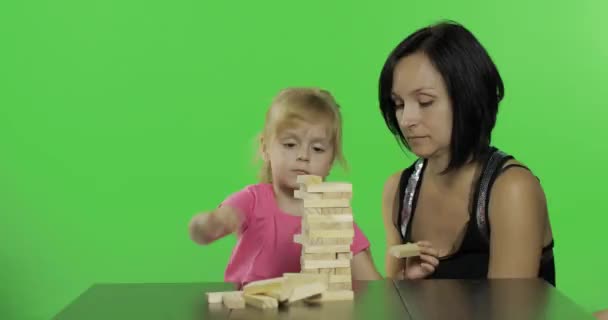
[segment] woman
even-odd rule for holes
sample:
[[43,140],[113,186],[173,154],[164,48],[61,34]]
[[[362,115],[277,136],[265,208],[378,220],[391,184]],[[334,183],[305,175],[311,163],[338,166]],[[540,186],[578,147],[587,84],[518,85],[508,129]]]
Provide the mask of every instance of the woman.
[[390,176],[385,184],[383,195],[383,212],[388,246],[409,242],[417,242],[422,248],[422,256],[400,260],[386,255],[386,272],[388,277],[413,279],[428,278],[450,278],[465,279],[490,278],[530,278],[541,277],[555,286],[555,271],[552,251],[553,240],[544,193],[539,181],[528,168],[507,154],[491,146],[491,133],[495,123],[498,106],[504,95],[504,87],[497,69],[488,54],[472,33],[458,23],[446,22],[420,29],[402,41],[391,53],[385,63],[380,76],[379,91],[380,107],[388,128],[406,148],[420,158],[411,166]]

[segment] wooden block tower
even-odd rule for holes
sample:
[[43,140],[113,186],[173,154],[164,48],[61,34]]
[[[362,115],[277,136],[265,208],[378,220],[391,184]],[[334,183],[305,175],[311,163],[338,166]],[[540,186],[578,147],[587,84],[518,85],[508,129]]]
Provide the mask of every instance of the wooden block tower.
[[353,296],[351,266],[352,254],[350,249],[354,236],[353,216],[351,207],[352,191],[352,185],[348,183],[328,182],[323,182],[320,176],[304,175],[297,178],[300,189],[295,191],[294,197],[303,200],[304,210],[302,221],[302,233],[296,236],[294,240],[302,245],[301,266],[301,273],[327,275],[328,288],[326,296],[341,296],[343,300]]

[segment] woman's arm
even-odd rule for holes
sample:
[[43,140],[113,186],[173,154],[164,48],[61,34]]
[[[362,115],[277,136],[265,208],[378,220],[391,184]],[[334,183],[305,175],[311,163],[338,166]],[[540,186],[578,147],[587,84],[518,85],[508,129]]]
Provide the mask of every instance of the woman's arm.
[[548,221],[548,216],[545,196],[538,180],[528,170],[521,168],[512,168],[500,175],[495,182],[490,196],[489,213],[489,218],[491,230],[489,271],[488,278],[533,278],[538,277],[539,268],[544,236]]
[[393,222],[394,213],[398,210],[398,187],[401,174],[401,171],[390,176],[385,183],[383,191],[382,202],[382,213],[386,238],[385,269],[387,278],[393,278],[402,279],[405,265],[403,259],[398,259],[389,254],[388,250],[391,246],[401,244],[401,237]]

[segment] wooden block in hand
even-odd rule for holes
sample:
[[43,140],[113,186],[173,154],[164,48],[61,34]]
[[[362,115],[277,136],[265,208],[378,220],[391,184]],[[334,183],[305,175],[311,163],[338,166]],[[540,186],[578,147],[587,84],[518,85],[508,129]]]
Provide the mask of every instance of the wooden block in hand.
[[259,309],[271,309],[278,308],[278,300],[274,298],[269,296],[244,294],[243,296],[245,303]]
[[232,293],[224,294],[222,297],[223,303],[227,308],[232,309],[241,309],[245,308],[245,301],[243,297],[242,292],[234,292],[236,293]]
[[415,256],[419,256],[420,254],[420,248],[417,244],[413,243],[406,243],[408,244],[396,245],[389,248],[389,253],[393,256],[397,258],[405,258]]
[[303,199],[304,208],[346,208],[350,207],[350,200],[346,199],[323,199],[319,200],[311,199]]
[[249,283],[243,287],[243,293],[249,295],[262,294],[273,291],[282,287],[285,280],[284,277],[273,278],[269,279],[256,281]]
[[352,193],[352,184],[348,183],[336,182],[322,182],[322,183],[307,185],[307,192],[314,193]]

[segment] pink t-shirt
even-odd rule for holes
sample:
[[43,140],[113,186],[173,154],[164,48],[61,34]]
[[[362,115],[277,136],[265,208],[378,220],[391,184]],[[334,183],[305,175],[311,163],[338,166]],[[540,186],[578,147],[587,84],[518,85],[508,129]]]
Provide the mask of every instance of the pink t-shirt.
[[[295,273],[300,272],[301,245],[294,242],[294,235],[301,233],[301,217],[288,214],[280,210],[275,199],[272,184],[256,184],[250,185],[228,197],[221,205],[226,205],[240,210],[244,217],[237,244],[234,248],[228,264],[226,268],[224,281],[243,285],[253,281],[279,277],[286,273]],[[354,238],[350,248],[354,255],[370,247],[370,243],[358,226],[354,224]]]

